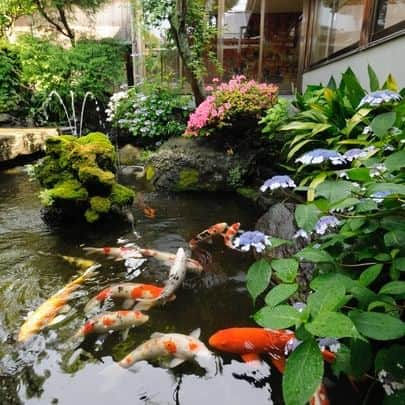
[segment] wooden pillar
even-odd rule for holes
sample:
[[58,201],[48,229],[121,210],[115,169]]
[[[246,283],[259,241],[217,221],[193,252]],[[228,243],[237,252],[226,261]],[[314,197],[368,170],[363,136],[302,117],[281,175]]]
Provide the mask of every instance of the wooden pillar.
[[265,32],[265,22],[266,4],[266,0],[261,0],[260,24],[260,34],[259,55],[258,72],[258,76],[257,81],[262,81],[263,79],[263,58],[264,54]]
[[225,4],[225,0],[218,0],[218,4],[217,25],[217,58],[220,65],[223,69],[224,48],[223,44],[224,28],[224,24]]

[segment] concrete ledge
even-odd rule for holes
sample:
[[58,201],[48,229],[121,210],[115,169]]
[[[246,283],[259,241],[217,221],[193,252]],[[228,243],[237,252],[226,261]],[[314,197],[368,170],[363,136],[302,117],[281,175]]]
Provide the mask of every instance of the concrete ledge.
[[56,128],[0,128],[0,162],[6,162],[10,160],[18,158],[18,157],[30,155],[44,150],[46,139],[52,136],[57,136],[58,132]]

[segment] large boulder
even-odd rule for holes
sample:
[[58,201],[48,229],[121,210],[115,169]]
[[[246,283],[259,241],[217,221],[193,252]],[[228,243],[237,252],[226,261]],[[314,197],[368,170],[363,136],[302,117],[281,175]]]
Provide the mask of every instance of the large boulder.
[[141,153],[141,149],[129,144],[128,144],[120,148],[118,153],[119,155],[119,161],[121,165],[127,166],[136,165],[139,161],[141,157],[142,151]]
[[251,170],[255,155],[252,151],[247,150],[242,153],[227,153],[223,150],[213,148],[197,139],[175,138],[166,142],[148,161],[146,165],[146,177],[157,189],[176,192],[187,191],[230,191],[242,186]]

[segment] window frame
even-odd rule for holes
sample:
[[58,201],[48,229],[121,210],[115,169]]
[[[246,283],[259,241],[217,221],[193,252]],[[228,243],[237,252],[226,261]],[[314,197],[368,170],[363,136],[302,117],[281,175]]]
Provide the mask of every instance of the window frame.
[[303,68],[302,73],[308,72],[315,69],[329,64],[372,47],[389,41],[395,38],[405,35],[405,21],[400,22],[379,32],[374,32],[378,0],[365,0],[363,18],[360,34],[360,40],[353,44],[348,46],[315,62],[311,62],[312,39],[314,34],[316,13],[317,8],[321,0],[306,0],[307,7],[304,7],[304,14],[306,11],[306,37],[303,54]]

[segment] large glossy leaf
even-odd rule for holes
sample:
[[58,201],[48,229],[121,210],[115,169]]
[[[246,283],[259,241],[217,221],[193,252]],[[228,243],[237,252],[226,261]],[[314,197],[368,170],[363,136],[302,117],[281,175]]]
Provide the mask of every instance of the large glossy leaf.
[[315,141],[311,139],[305,139],[294,146],[289,152],[287,156],[287,158],[288,160],[292,158],[302,147],[310,142],[311,142]]
[[350,316],[358,331],[363,335],[370,338],[383,341],[400,338],[405,336],[405,323],[399,319],[386,314],[371,312],[351,311]]
[[383,89],[387,89],[391,90],[395,92],[398,92],[398,85],[394,77],[390,74],[389,74],[384,84],[383,85]]
[[307,200],[308,202],[312,202],[315,198],[315,192],[317,187],[324,182],[327,177],[328,174],[325,172],[321,172],[313,179],[309,185],[307,192]]
[[345,92],[350,102],[351,106],[355,109],[359,104],[361,100],[366,94],[364,90],[361,86],[356,76],[350,67],[343,73],[341,81],[340,89]]
[[386,284],[380,289],[379,294],[396,295],[400,295],[405,294],[405,281],[391,281]]
[[298,226],[308,232],[310,232],[314,229],[315,225],[318,220],[320,212],[319,208],[314,204],[301,204],[296,206],[295,213],[295,219]]
[[250,266],[247,275],[247,288],[249,292],[252,297],[254,303],[259,295],[266,289],[270,281],[272,270],[269,262],[264,259],[261,259]]
[[290,327],[294,325],[300,321],[300,312],[291,306],[287,305],[280,305],[273,308],[273,307],[266,306],[264,307],[254,314],[253,318],[260,326],[268,328],[277,329],[282,329]]
[[378,137],[381,138],[387,134],[389,129],[393,127],[394,124],[396,119],[396,113],[391,111],[392,112],[388,112],[377,115],[372,121],[370,125],[374,134]]
[[342,180],[340,181],[333,181],[327,180],[318,186],[316,190],[316,195],[324,197],[330,201],[330,203],[334,203],[342,200],[346,198],[351,196],[351,192],[355,188],[351,182]]
[[323,290],[329,287],[329,285],[338,285],[340,284],[344,286],[347,291],[351,287],[356,283],[351,278],[345,275],[338,273],[333,272],[331,273],[323,274],[316,277],[311,281],[310,285],[311,289],[316,290]]
[[287,258],[283,259],[274,259],[270,262],[273,269],[276,273],[277,277],[284,282],[289,283],[294,282],[298,273],[298,261],[293,258]]
[[382,264],[376,264],[369,267],[361,273],[361,274],[358,281],[362,285],[366,287],[370,284],[378,277],[382,270],[383,266]]
[[387,158],[384,163],[388,170],[393,171],[395,171],[400,169],[405,166],[405,151],[403,150],[395,153],[394,153]]
[[368,74],[369,78],[370,90],[373,92],[379,90],[380,87],[378,78],[375,72],[369,64],[368,66]]
[[302,261],[317,263],[325,262],[330,263],[334,263],[334,260],[332,256],[324,250],[307,247],[298,252],[295,256],[299,258]]
[[312,334],[316,336],[325,337],[337,338],[352,337],[359,337],[359,334],[355,326],[350,318],[345,315],[341,313],[333,312],[321,312],[312,322],[305,324],[306,329]]
[[405,231],[399,230],[392,230],[394,231],[389,232],[384,235],[384,241],[386,246],[389,247],[394,247],[396,246],[400,247],[404,246],[405,242]]
[[350,120],[348,120],[346,126],[342,131],[345,135],[349,136],[355,127],[364,120],[367,115],[373,110],[369,108],[361,108],[360,110],[356,112]]
[[286,300],[298,290],[298,284],[295,283],[291,284],[282,284],[278,285],[271,289],[267,295],[266,294],[265,300],[266,304],[270,307],[274,307],[282,302]]
[[301,344],[288,358],[282,384],[283,396],[286,405],[303,405],[307,403],[321,383],[324,371],[323,366],[323,359],[317,344],[313,339],[311,339]]
[[339,284],[335,285],[331,284],[324,289],[321,289],[309,295],[307,302],[309,308],[312,316],[314,317],[318,316],[321,312],[328,312],[337,310],[344,302],[345,294],[346,290],[343,284]]

